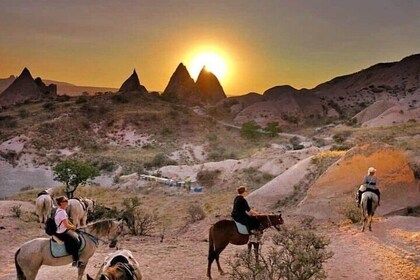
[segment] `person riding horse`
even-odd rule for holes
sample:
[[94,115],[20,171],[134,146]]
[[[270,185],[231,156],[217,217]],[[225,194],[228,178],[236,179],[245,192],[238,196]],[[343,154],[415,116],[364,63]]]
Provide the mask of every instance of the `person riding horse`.
[[79,260],[79,255],[78,251],[79,247],[79,242],[78,235],[75,231],[77,227],[71,223],[66,212],[66,208],[68,207],[68,199],[64,196],[59,196],[56,200],[59,207],[56,212],[54,220],[57,226],[57,230],[55,236],[64,242],[67,252],[72,255],[73,259],[72,267],[78,267],[83,265]]
[[248,191],[246,186],[240,186],[236,189],[238,194],[235,198],[233,204],[233,209],[231,215],[233,220],[246,226],[248,230],[251,234],[255,233],[260,227],[260,223],[255,216],[262,215],[255,210],[250,208],[246,199],[244,198],[248,195]]
[[373,166],[368,169],[368,174],[364,178],[363,185],[359,188],[357,198],[357,204],[359,208],[362,195],[364,192],[369,191],[375,193],[378,197],[378,206],[380,206],[380,192],[378,188],[378,186],[377,177],[375,176],[376,170]]

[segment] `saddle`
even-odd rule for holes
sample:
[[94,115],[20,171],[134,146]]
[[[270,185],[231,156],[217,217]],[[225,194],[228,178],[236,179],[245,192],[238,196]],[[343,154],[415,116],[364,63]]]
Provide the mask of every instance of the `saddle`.
[[39,192],[37,195],[37,197],[39,197],[43,195],[49,195],[49,193],[48,192],[44,190],[44,191]]
[[[51,254],[54,258],[58,258],[67,256],[71,255],[66,250],[64,242],[59,239],[55,236],[52,236],[50,240],[50,250]],[[83,251],[86,245],[86,241],[84,236],[82,234],[78,233],[79,245],[79,253]]]
[[238,222],[234,221],[237,229],[240,234],[248,235],[251,234],[248,230],[246,226]]

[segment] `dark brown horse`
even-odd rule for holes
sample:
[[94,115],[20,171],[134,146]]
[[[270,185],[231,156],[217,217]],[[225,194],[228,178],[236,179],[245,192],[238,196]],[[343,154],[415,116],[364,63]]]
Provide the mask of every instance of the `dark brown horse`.
[[[216,223],[210,228],[209,233],[209,247],[207,276],[211,280],[211,266],[214,260],[216,260],[219,272],[222,276],[224,273],[219,262],[219,256],[229,243],[236,245],[244,245],[248,243],[249,238],[249,234],[240,234],[233,220],[221,220]],[[280,228],[279,226],[284,223],[281,214],[271,214],[269,215],[261,215],[256,217],[260,223],[260,229],[264,230],[268,228],[273,227],[279,230]]]

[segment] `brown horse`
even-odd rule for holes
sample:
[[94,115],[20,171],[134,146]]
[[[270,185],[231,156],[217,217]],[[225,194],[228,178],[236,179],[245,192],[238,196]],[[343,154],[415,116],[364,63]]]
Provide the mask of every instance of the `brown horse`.
[[[234,221],[230,220],[221,220],[216,223],[210,228],[209,233],[209,247],[208,262],[207,277],[212,280],[211,273],[211,265],[215,259],[217,264],[219,273],[222,275],[224,274],[219,262],[219,256],[229,243],[236,245],[246,245],[249,239],[249,234],[240,234],[238,231]],[[268,228],[273,227],[279,230],[280,228],[279,226],[284,223],[281,214],[271,214],[269,215],[264,215],[256,216],[260,223],[260,229],[264,230]]]

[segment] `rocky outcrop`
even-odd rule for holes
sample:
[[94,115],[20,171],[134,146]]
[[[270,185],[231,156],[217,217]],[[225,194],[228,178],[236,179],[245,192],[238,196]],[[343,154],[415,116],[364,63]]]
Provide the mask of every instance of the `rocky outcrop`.
[[200,102],[200,93],[197,86],[194,81],[191,77],[186,67],[181,63],[180,63],[171,77],[169,82],[162,95],[166,100],[173,100],[185,102],[194,104]]
[[221,100],[226,98],[226,95],[220,83],[215,75],[209,71],[204,67],[203,67],[197,79],[196,84],[200,92],[200,98],[203,102],[214,104]]
[[0,95],[0,107],[9,107],[18,104],[30,101],[37,101],[46,99],[50,99],[56,97],[57,93],[57,87],[53,84],[46,86],[39,77],[34,80],[30,72],[26,67],[24,69],[18,78],[15,79],[12,84],[3,91]]
[[132,74],[121,86],[119,90],[120,93],[135,92],[147,94],[148,92],[146,88],[142,85],[141,84],[135,69],[134,70]]

